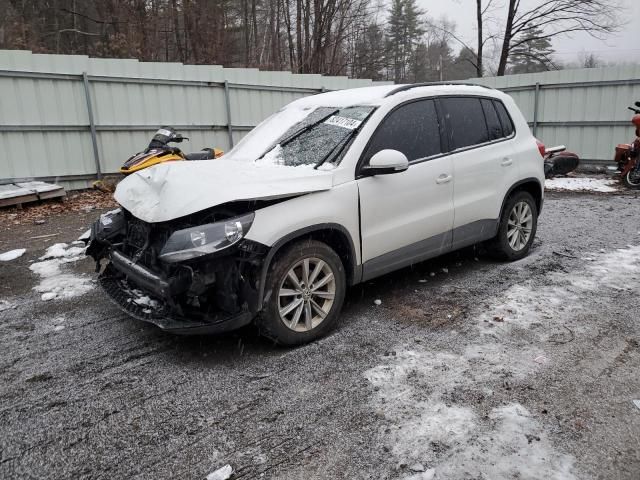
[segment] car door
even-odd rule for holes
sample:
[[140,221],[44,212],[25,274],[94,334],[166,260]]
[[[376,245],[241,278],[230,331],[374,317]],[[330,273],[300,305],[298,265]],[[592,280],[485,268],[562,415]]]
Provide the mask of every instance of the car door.
[[363,276],[365,280],[445,252],[450,248],[453,219],[453,168],[451,159],[443,154],[440,125],[435,103],[432,99],[422,99],[401,105],[389,113],[374,132],[360,162],[360,167],[365,166],[373,155],[383,149],[395,149],[405,154],[410,163],[406,172],[358,178],[360,203]]
[[453,249],[490,238],[494,235],[504,194],[505,178],[516,171],[517,165],[510,154],[509,145],[502,141],[504,134],[496,111],[491,99],[459,96],[443,98],[439,100],[445,119],[447,138],[453,164],[454,194]]

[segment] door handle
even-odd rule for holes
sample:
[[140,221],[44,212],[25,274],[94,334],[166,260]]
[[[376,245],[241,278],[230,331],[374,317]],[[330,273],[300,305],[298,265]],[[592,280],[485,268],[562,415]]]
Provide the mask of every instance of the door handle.
[[436,183],[439,184],[444,184],[449,182],[452,180],[453,176],[448,174],[442,174],[436,179]]
[[502,159],[501,166],[508,167],[506,166],[510,166],[513,164],[513,160],[510,158],[506,157]]

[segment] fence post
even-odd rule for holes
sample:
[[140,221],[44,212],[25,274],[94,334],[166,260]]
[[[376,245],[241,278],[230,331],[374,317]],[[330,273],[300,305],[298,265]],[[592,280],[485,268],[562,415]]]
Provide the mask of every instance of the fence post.
[[85,94],[88,114],[91,137],[97,178],[102,179],[102,174],[100,162],[100,159],[97,142],[96,129],[93,114],[92,104],[90,95],[89,80],[86,72],[83,72],[82,75]]
[[227,80],[225,80],[224,83],[225,99],[227,119],[228,122],[227,127],[229,140],[230,148],[234,147],[233,133],[232,120],[232,116],[230,102],[230,92],[229,85]]
[[540,94],[540,83],[536,82],[535,86],[534,97],[534,102],[533,123],[532,132],[535,137],[536,135],[538,123],[539,98]]

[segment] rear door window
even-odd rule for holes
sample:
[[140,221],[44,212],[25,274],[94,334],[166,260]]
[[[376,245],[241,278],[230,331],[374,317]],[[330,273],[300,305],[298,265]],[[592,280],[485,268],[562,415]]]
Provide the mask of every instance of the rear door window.
[[442,153],[438,117],[433,100],[420,100],[403,105],[392,111],[382,122],[373,135],[366,151],[364,159],[366,164],[375,153],[385,149],[392,149],[397,150],[405,154],[409,161],[425,158]]
[[501,101],[495,100],[493,102],[496,109],[502,126],[503,134],[506,138],[510,136],[514,133],[514,128],[513,123],[504,105]]
[[447,134],[450,150],[454,150],[480,144],[489,141],[489,134],[483,110],[479,98],[469,97],[447,97],[440,100],[443,107],[445,117],[447,124]]
[[502,127],[499,118],[492,101],[489,99],[481,99],[481,103],[484,113],[488,129],[489,137],[490,140],[494,140],[502,138],[504,136]]

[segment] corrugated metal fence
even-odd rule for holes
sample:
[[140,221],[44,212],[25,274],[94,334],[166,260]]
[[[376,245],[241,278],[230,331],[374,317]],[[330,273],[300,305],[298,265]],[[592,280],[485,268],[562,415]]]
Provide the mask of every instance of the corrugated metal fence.
[[[255,125],[282,106],[298,98],[323,91],[371,85],[371,81],[284,72],[264,72],[252,69],[141,62],[130,60],[95,59],[84,56],[42,55],[29,52],[0,50],[0,184],[17,179],[51,179],[62,183],[68,188],[83,187],[99,173],[116,172],[123,161],[146,145],[155,129],[162,125],[172,125],[191,139],[184,150],[198,150],[204,147],[219,147],[227,150]],[[471,80],[510,93],[527,118],[535,135],[549,145],[564,144],[583,158],[585,163],[604,164],[611,161],[614,145],[632,140],[631,112],[625,108],[640,98],[640,65],[550,72]]]
[[84,56],[42,55],[29,52],[0,50],[0,183],[33,178],[57,181],[70,188],[82,188],[101,173],[114,173],[128,156],[144,148],[155,130],[162,125],[172,125],[191,141],[183,145],[186,151],[215,146],[227,150],[259,122],[286,104],[298,98],[323,91],[372,85],[372,81],[284,72],[265,72],[254,69],[185,65],[173,63],[152,63],[129,60],[95,59]]
[[612,164],[615,144],[633,141],[634,131],[630,120],[633,114],[627,107],[640,100],[640,65],[590,69],[564,70],[534,74],[526,74],[476,79],[472,81],[499,89],[511,95],[525,115],[535,135],[548,146],[563,144],[581,156],[583,165],[603,165]]

